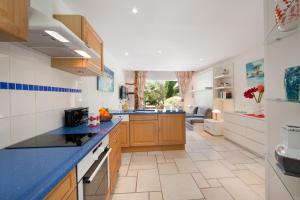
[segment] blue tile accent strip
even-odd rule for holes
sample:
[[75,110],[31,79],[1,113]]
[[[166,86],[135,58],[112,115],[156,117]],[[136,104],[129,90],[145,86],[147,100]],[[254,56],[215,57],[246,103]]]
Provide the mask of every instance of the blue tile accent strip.
[[74,93],[81,93],[82,91],[81,89],[71,88],[55,87],[51,86],[35,85],[18,83],[4,82],[0,82],[0,90],[17,90],[30,91],[49,92],[55,92]]
[[6,82],[0,82],[0,89],[8,89],[8,83]]

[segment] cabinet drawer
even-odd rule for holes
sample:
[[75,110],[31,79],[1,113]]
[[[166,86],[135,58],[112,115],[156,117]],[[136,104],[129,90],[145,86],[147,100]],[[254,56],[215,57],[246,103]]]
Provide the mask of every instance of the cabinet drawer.
[[248,149],[262,156],[264,155],[264,145],[261,144],[247,138],[241,135],[236,134],[227,130],[224,130],[224,136],[229,139]]
[[236,114],[228,113],[225,112],[224,115],[224,121],[227,122],[227,121],[232,122],[236,124],[244,124],[243,121],[243,117],[240,117],[242,116]]
[[264,133],[258,131],[254,131],[256,130],[246,128],[245,137],[246,137],[257,142],[261,144],[265,144],[265,137]]
[[249,128],[256,130],[262,133],[264,132],[264,130],[265,122],[262,120],[255,119],[249,118],[246,120],[244,120],[245,125],[244,123],[244,125]]
[[136,120],[157,120],[157,114],[138,114],[134,115],[130,115],[130,120],[133,120],[131,121]]
[[245,132],[245,127],[232,123],[225,121],[224,126],[224,128],[232,132],[239,134],[244,134]]
[[76,188],[76,170],[74,169],[55,187],[46,197],[45,200],[63,200],[68,199],[70,195],[72,195],[73,190]]
[[203,130],[212,131],[212,125],[209,123],[204,123],[203,128],[205,129]]

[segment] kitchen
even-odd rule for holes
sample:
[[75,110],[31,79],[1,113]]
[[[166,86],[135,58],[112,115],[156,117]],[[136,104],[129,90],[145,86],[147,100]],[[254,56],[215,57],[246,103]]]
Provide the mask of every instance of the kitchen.
[[[99,126],[91,128],[84,123],[89,116],[88,108],[71,109],[64,112],[63,108],[72,107],[79,107],[82,96],[78,75],[92,76],[101,75],[103,70],[103,41],[83,16],[60,15],[48,16],[34,8],[27,9],[29,1],[22,1],[22,3],[11,2],[13,6],[11,12],[18,12],[18,18],[15,22],[24,29],[23,33],[17,28],[14,33],[1,36],[2,41],[28,41],[21,44],[15,44],[4,43],[1,47],[2,62],[7,68],[1,68],[1,95],[8,95],[8,90],[15,94],[10,97],[12,106],[11,123],[13,127],[11,137],[3,140],[1,146],[5,145],[7,149],[0,152],[2,161],[1,168],[4,173],[1,179],[10,181],[1,182],[1,199],[87,199],[95,194],[100,199],[109,199],[110,191],[114,189],[121,160],[121,146],[130,151],[135,151],[139,149],[184,149],[185,135],[184,112],[152,112],[148,113],[140,112],[116,113],[113,119],[109,122],[104,122]],[[6,131],[11,122],[4,121],[0,126]],[[23,99],[28,107],[18,106],[17,99]],[[75,27],[69,26],[68,21],[75,22]],[[10,111],[8,109],[5,115],[5,111],[1,117],[6,117]],[[94,191],[94,187],[99,187],[102,191]],[[168,130],[174,131],[174,136],[170,135]],[[29,33],[25,32],[29,23]],[[22,7],[22,12],[16,11]],[[22,124],[14,125],[17,121]],[[83,51],[74,51],[79,48]],[[53,128],[64,126],[66,128]],[[18,67],[21,62],[23,67]],[[140,131],[144,131],[142,137]],[[22,132],[19,136],[16,132]],[[25,21],[28,17],[30,22]],[[96,59],[86,59],[91,57]],[[61,120],[64,115],[65,120]]]
[[[295,46],[299,40],[298,34],[276,35],[276,43],[260,41],[266,63],[279,68],[275,70],[266,65],[267,88],[266,111],[267,118],[259,121],[259,131],[253,131],[256,127],[245,125],[249,133],[265,133],[266,147],[261,144],[258,148],[250,143],[250,148],[244,148],[222,137],[188,131],[186,127],[187,98],[176,107],[156,107],[146,110],[138,86],[144,74],[133,71],[143,72],[142,64],[138,67],[140,54],[127,50],[137,48],[139,41],[144,40],[148,42],[143,52],[154,66],[148,66],[150,74],[154,78],[175,76],[175,71],[195,71],[185,65],[184,61],[193,60],[192,56],[185,56],[173,62],[160,63],[167,53],[163,37],[150,36],[131,29],[142,15],[151,15],[144,4],[129,2],[122,4],[116,0],[112,2],[87,2],[86,9],[80,9],[85,6],[80,1],[60,0],[0,0],[0,138],[0,199],[111,199],[115,200],[128,199],[150,200],[217,199],[299,199],[299,178],[283,174],[277,166],[273,151],[281,141],[279,131],[285,123],[299,124],[299,104],[278,100],[285,97],[283,84],[277,87],[278,77],[283,77],[284,65],[296,66],[300,59],[288,48],[299,49]],[[260,8],[260,14],[248,20],[249,27],[258,22],[263,25],[263,13],[266,21],[265,33],[272,33],[274,0],[265,0],[265,5],[248,2],[243,5],[237,3],[246,13]],[[111,70],[115,78],[110,92],[100,92],[101,78]],[[190,5],[179,3],[174,6],[168,5],[170,14],[178,16],[178,12],[187,7],[194,13],[193,5],[201,7],[197,2]],[[252,31],[252,36],[247,42],[248,47],[263,35],[263,28]],[[106,8],[98,13],[87,11],[95,5],[102,5]],[[198,64],[205,69],[209,64],[197,54]],[[192,27],[188,27],[189,21],[182,21],[188,25],[176,29],[178,33],[185,29],[197,31]],[[121,28],[130,32],[122,38],[115,36]],[[126,15],[124,19],[117,17],[106,18],[110,12]],[[143,27],[143,31],[152,32],[154,25],[150,23]],[[239,120],[245,123],[244,117],[232,121],[233,133]],[[221,28],[210,37],[217,41],[225,36],[215,35]],[[156,40],[160,41],[161,47],[149,45]],[[170,16],[160,15],[166,17],[165,26],[172,21]],[[157,31],[169,29],[160,24]],[[192,95],[196,94],[193,88],[185,94]],[[168,50],[179,49],[177,45],[171,45]],[[240,48],[227,58],[245,50]],[[291,55],[281,54],[284,47]],[[208,57],[215,54],[207,48]],[[233,83],[242,85],[235,77]],[[174,39],[170,28],[170,42]],[[224,27],[223,21],[215,26]],[[200,20],[197,14],[190,17]],[[172,58],[182,57],[175,53]],[[191,20],[185,17],[176,20]],[[110,30],[101,30],[101,25]],[[159,21],[153,15],[155,23]],[[213,62],[224,59],[220,57]],[[206,92],[214,89],[208,87]],[[125,19],[131,22],[126,25]],[[239,14],[236,8],[234,14]],[[195,63],[187,62],[189,66]],[[255,151],[262,152],[260,156]],[[157,13],[165,12],[160,9]],[[122,49],[127,45],[128,49]]]

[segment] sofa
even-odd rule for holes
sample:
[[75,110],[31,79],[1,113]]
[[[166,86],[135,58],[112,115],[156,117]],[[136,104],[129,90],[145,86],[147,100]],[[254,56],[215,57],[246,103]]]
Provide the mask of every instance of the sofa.
[[204,119],[211,119],[212,117],[212,109],[210,108],[199,106],[192,106],[186,114],[186,126],[189,130],[193,130],[193,125],[196,123],[204,123]]

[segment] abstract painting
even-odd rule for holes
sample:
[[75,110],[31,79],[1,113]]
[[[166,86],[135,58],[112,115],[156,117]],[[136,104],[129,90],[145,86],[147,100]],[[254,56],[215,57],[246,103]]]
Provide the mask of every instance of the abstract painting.
[[300,100],[300,66],[295,66],[297,67],[291,67],[286,69],[285,72],[284,82],[285,86],[287,100],[290,101],[294,101],[299,102]]
[[254,87],[260,84],[263,84],[264,86],[264,59],[259,59],[261,60],[254,61],[246,64],[246,71],[247,79],[247,83],[249,87]]
[[114,72],[108,68],[109,67],[104,66],[104,73],[100,76],[97,77],[97,87],[98,91],[103,92],[114,92]]

